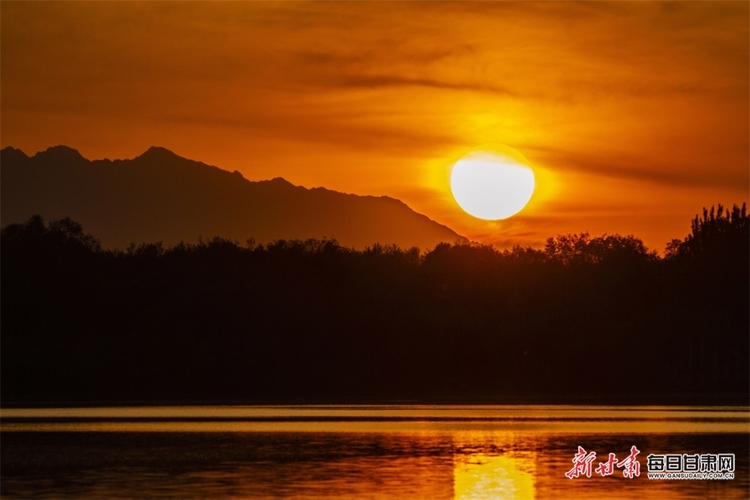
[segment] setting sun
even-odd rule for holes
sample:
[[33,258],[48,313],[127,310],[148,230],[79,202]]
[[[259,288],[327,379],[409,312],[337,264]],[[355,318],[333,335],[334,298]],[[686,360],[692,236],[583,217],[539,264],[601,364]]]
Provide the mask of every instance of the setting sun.
[[456,201],[463,210],[474,217],[487,220],[496,220],[509,218],[523,209],[530,200],[535,188],[535,181],[532,169],[520,161],[508,155],[489,153],[471,153],[458,160],[452,170],[450,183],[452,193]]

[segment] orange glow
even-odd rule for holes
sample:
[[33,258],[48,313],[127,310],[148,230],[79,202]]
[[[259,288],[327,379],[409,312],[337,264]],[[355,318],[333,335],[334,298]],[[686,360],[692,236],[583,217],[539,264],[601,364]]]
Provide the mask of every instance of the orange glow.
[[[690,218],[704,206],[747,202],[750,165],[750,49],[747,42],[749,6],[746,2],[423,3],[299,2],[162,3],[158,2],[3,2],[1,6],[2,147],[13,146],[32,154],[56,144],[70,145],[88,158],[133,158],[152,145],[164,146],[182,156],[239,172],[252,181],[282,176],[294,184],[364,194],[392,196],[470,239],[505,247],[515,244],[542,246],[545,237],[574,232],[634,234],[660,252],[668,240],[687,235]],[[465,214],[452,199],[449,183],[450,168],[462,154],[488,143],[504,143],[523,153],[533,167],[539,189],[522,213],[505,221],[483,221]]]

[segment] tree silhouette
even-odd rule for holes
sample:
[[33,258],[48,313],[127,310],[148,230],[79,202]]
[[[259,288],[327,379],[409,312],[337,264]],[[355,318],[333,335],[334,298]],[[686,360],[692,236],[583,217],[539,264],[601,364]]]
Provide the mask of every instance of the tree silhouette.
[[561,235],[556,238],[547,238],[544,251],[548,259],[567,265],[576,264],[597,264],[609,261],[614,261],[618,263],[624,263],[628,260],[655,260],[658,255],[654,252],[649,252],[641,240],[633,236],[607,235],[591,238],[588,232],[577,234]]
[[745,202],[741,208],[734,204],[731,211],[727,210],[719,203],[717,210],[712,206],[710,210],[704,208],[702,216],[696,215],[691,224],[691,233],[683,240],[673,240],[667,245],[666,258],[689,259],[696,261],[720,261],[729,258],[734,260],[739,259],[747,261],[750,236],[748,229],[750,225]]
[[[416,400],[427,402],[574,402],[582,400],[614,403],[713,402],[748,403],[748,358],[747,215],[744,207],[727,212],[720,207],[695,218],[689,236],[669,246],[665,259],[659,257],[634,236],[577,234],[551,237],[543,250],[520,247],[501,251],[486,245],[441,243],[429,252],[375,244],[359,252],[331,240],[280,240],[264,245],[239,243],[219,237],[168,247],[158,243],[133,245],[126,251],[107,251],[70,219],[46,223],[39,217],[2,229],[2,349],[0,355],[2,401],[224,401],[293,403]],[[590,377],[573,377],[583,366],[593,369]]]

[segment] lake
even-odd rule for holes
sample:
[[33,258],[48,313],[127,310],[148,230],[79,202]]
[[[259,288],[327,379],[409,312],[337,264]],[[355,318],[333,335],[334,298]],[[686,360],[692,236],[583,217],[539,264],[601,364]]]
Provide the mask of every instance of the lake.
[[[741,407],[476,406],[438,406],[392,405],[384,406],[220,406],[0,409],[0,494],[5,498],[398,498],[436,499],[629,498],[649,499],[746,498],[750,495],[750,409]],[[723,479],[649,479],[650,454],[655,467],[666,464],[676,475],[705,466],[704,474],[723,475]],[[573,463],[580,446],[578,467]]]

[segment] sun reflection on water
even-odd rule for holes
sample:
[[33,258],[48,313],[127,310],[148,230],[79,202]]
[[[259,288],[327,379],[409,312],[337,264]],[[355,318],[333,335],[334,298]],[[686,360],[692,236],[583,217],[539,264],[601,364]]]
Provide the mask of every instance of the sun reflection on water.
[[515,458],[507,455],[495,456],[476,454],[457,461],[454,466],[454,500],[508,499],[513,500],[525,500],[535,498],[535,491],[532,473],[523,470],[534,464],[528,459]]
[[536,497],[535,479],[537,459],[535,451],[537,447],[532,437],[511,431],[475,431],[454,432],[453,439],[455,448],[453,464],[454,500],[502,499],[519,500],[532,499]]

